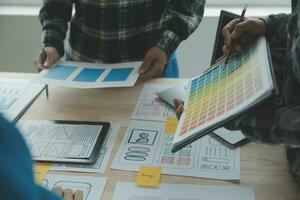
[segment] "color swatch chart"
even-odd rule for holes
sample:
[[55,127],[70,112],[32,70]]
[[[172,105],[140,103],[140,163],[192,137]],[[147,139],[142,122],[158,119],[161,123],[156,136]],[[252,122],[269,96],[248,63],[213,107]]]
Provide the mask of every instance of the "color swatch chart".
[[137,71],[141,63],[139,62],[126,63],[116,64],[95,64],[91,63],[69,62],[63,61],[65,62],[60,62],[55,65],[48,70],[43,70],[40,74],[35,80],[36,81],[51,84],[69,87],[80,88],[90,88],[113,87],[118,87],[133,86],[135,83],[139,75]]
[[267,54],[261,53],[262,45],[263,40],[248,47],[243,53],[232,56],[227,66],[224,66],[224,60],[212,67],[210,71],[193,79],[189,83],[189,92],[184,114],[181,120],[180,128],[177,132],[176,136],[187,136],[224,120],[233,115],[238,113],[258,100],[272,87],[273,90],[273,84],[269,67]]

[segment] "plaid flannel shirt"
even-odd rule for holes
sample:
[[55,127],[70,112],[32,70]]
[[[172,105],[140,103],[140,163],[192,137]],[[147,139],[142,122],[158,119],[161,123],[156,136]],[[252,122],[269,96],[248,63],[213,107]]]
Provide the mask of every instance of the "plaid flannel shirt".
[[[90,62],[123,62],[143,59],[146,52],[149,48],[158,47],[165,51],[169,57],[176,49],[181,41],[185,40],[198,26],[203,16],[205,0],[100,0],[43,0],[43,4],[39,16],[43,31],[42,40],[44,46],[54,46],[62,56],[64,53],[64,41],[68,27],[68,22],[71,21],[70,25],[69,44],[67,48],[69,56],[74,60],[78,60]],[[73,4],[75,7],[75,13],[72,18],[72,14]]]
[[287,151],[287,155],[292,173],[298,177],[300,181],[300,148],[295,146],[300,146],[300,34],[300,0],[293,1],[292,14],[286,14],[270,15],[265,22],[267,27],[266,36],[270,46],[272,54],[273,65],[276,79],[280,92],[279,96],[264,104],[254,109],[254,110],[231,122],[225,126],[229,129],[239,129],[251,140],[258,140],[269,143],[282,143],[293,146],[293,148],[289,147]]

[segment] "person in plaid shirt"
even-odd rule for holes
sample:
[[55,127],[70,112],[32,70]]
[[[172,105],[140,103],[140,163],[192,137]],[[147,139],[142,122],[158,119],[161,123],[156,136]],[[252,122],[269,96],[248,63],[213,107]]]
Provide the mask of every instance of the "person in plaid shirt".
[[[173,54],[181,42],[186,39],[198,26],[203,16],[205,0],[141,0],[137,1],[125,0],[43,0],[43,5],[40,11],[39,17],[42,27],[42,40],[44,48],[47,54],[47,59],[44,65],[42,65],[39,52],[35,59],[36,66],[40,69],[49,68],[63,56],[66,48],[66,59],[71,60],[89,62],[116,63],[131,61],[144,60],[139,70],[142,78],[150,78],[164,75],[168,75],[174,77],[178,77],[178,68],[176,60]],[[64,42],[70,20],[70,30],[69,39],[65,49]],[[72,18],[73,5],[75,8],[75,13]]]
[[[291,172],[300,185],[300,34],[300,0],[296,0],[292,2],[292,14],[283,14],[271,15],[264,19],[246,19],[239,24],[239,19],[235,19],[226,25],[223,30],[224,44],[223,51],[226,56],[233,40],[235,41],[234,49],[238,52],[243,50],[243,47],[256,39],[261,35],[265,35],[270,46],[276,80],[280,90],[280,94],[269,102],[257,107],[252,111],[236,119],[225,125],[226,128],[232,130],[240,130],[246,135],[249,140],[257,140],[268,143],[283,143],[287,145],[287,157]],[[178,118],[183,111],[182,100],[175,100],[176,109]]]

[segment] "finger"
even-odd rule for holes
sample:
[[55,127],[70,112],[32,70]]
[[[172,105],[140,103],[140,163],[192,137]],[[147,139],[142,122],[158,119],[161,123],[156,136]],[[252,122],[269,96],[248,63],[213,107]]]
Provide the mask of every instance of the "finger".
[[65,189],[63,192],[64,200],[73,200],[73,190],[71,189]]
[[43,68],[46,68],[47,69],[53,66],[53,65],[57,60],[56,59],[51,57],[52,56],[47,56],[47,58],[43,66]]
[[232,39],[236,39],[240,37],[250,29],[251,29],[251,22],[250,24],[249,20],[246,20],[237,24],[236,25],[234,29],[231,34]]
[[225,56],[226,55],[227,55],[229,49],[228,49],[226,45],[225,44],[222,48],[222,50]]
[[58,186],[56,187],[55,187],[51,190],[59,196],[62,197],[63,195],[63,191],[62,187]]
[[178,109],[176,111],[176,116],[179,120],[184,110],[184,108],[182,104],[180,105],[179,105]]
[[231,34],[239,20],[237,19],[235,19],[231,21],[227,24],[225,26],[222,30],[222,34],[224,39],[224,43],[226,46],[230,46],[232,42],[231,39]]
[[74,200],[83,200],[83,192],[81,191],[77,191],[79,190],[75,191],[74,196]]
[[144,60],[139,69],[139,73],[142,74],[146,73],[149,69],[151,65],[152,59],[146,56]]
[[152,78],[159,77],[163,71],[164,68],[165,67],[160,64],[153,64],[148,71],[143,74],[142,73],[142,78],[144,79],[148,79]]
[[37,68],[39,71],[43,69],[43,68],[41,60],[40,53],[38,53],[35,58],[34,63]]
[[174,104],[176,109],[180,106],[178,105],[182,105],[185,103],[180,99],[176,99],[176,97],[173,101]]

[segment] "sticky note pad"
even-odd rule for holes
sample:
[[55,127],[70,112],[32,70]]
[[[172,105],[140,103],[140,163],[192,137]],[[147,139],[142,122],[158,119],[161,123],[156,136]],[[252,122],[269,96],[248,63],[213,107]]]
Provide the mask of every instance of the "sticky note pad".
[[178,120],[176,116],[171,116],[167,117],[167,118],[165,126],[165,133],[168,134],[175,134],[177,128],[178,122]]
[[52,68],[45,74],[44,78],[60,80],[66,80],[76,69],[76,67],[64,65],[56,65],[56,66]]
[[41,184],[51,167],[51,164],[47,163],[35,163],[34,167],[34,171],[35,181],[39,184]]
[[150,187],[158,187],[159,185],[160,180],[161,168],[159,167],[153,167],[141,166],[137,177],[136,184],[137,186]]

